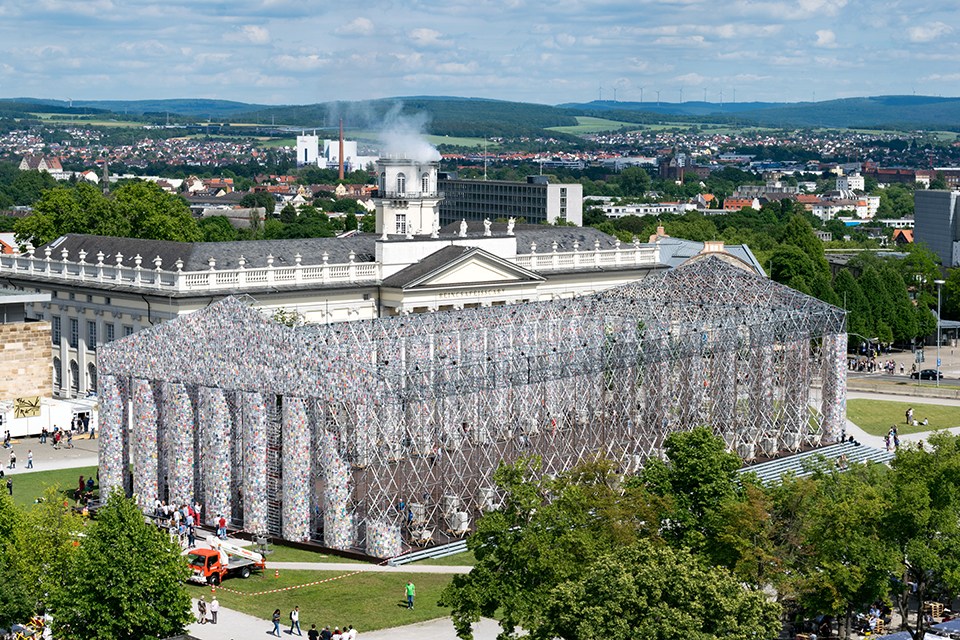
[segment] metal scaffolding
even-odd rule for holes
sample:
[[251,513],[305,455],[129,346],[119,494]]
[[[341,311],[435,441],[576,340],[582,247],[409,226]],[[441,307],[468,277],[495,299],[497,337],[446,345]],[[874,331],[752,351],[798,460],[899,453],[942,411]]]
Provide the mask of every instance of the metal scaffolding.
[[[620,461],[625,472],[636,472],[648,457],[661,455],[663,439],[671,432],[707,425],[747,460],[835,440],[845,417],[845,316],[842,310],[710,257],[600,294],[574,299],[396,317],[293,329],[275,323],[235,298],[103,347],[99,356],[106,394],[101,400],[101,484],[107,489],[132,487],[122,473],[128,466],[127,441],[135,443],[134,484],[145,504],[151,504],[150,487],[170,485],[159,499],[204,499],[206,520],[224,510],[246,528],[295,540],[318,539],[333,548],[360,548],[380,558],[398,554],[405,544],[427,544],[466,534],[483,512],[495,509],[501,500],[491,478],[498,465],[532,453],[541,456],[543,473],[556,474],[595,454]],[[143,478],[170,469],[167,481]],[[188,460],[199,467],[196,477],[184,467]]]

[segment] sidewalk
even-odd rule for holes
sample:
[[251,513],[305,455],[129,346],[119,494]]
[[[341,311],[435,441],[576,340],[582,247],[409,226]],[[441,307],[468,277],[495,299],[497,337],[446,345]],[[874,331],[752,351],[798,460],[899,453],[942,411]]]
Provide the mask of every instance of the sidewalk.
[[[44,471],[92,466],[98,466],[98,456],[99,440],[91,439],[86,434],[73,437],[73,449],[67,449],[64,444],[60,449],[53,449],[51,438],[45,444],[41,444],[39,437],[31,437],[12,440],[12,450],[16,453],[17,463],[16,469],[8,469],[10,449],[0,448],[0,461],[6,474],[13,475],[38,471]],[[27,458],[28,450],[33,451],[33,469],[27,469]]]
[[[188,634],[201,640],[238,640],[250,638],[259,638],[271,635],[273,630],[273,624],[268,621],[220,606],[217,625],[195,623],[187,627]],[[360,638],[364,640],[458,640],[450,618],[446,617],[430,621],[375,631],[368,631],[358,628]],[[495,620],[485,618],[473,626],[473,633],[475,640],[495,640],[500,630],[499,624]],[[281,637],[289,637],[289,621],[285,619],[281,624]],[[301,630],[305,639],[312,622],[301,620]],[[196,615],[196,607],[197,599],[192,599],[192,612]],[[322,623],[316,623],[321,630]],[[211,598],[207,597],[208,606]]]

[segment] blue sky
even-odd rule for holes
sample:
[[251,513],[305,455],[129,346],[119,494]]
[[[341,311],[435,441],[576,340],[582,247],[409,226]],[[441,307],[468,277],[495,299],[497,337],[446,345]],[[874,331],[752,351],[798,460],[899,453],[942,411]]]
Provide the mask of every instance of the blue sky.
[[960,0],[775,0],[538,0],[461,0],[320,2],[313,0],[167,0],[0,0],[0,97],[25,96],[64,99],[214,98],[272,104],[295,104],[414,95],[457,95],[553,104],[596,99],[602,84],[602,98],[634,101],[645,100],[679,101],[706,100],[743,101],[801,101],[884,94],[958,95],[960,76]]

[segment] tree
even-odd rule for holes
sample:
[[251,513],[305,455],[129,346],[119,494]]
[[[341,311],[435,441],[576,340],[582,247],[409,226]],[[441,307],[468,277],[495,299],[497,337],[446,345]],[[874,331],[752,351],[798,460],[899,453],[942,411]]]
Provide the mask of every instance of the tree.
[[770,260],[770,278],[777,282],[787,284],[795,278],[801,278],[805,281],[811,280],[817,273],[816,266],[809,256],[798,247],[790,244],[782,244],[773,251]]
[[266,191],[262,191],[255,193],[248,193],[241,198],[239,205],[243,208],[250,208],[261,207],[265,208],[268,215],[272,215],[275,211],[276,201],[273,195]]
[[237,231],[232,225],[227,217],[222,215],[217,215],[201,219],[198,223],[198,228],[202,236],[203,241],[208,242],[218,242],[233,241],[237,240]]
[[829,267],[824,257],[824,250],[823,243],[816,235],[808,220],[802,214],[794,214],[782,231],[780,237],[781,243],[798,247],[813,261],[815,267],[824,274],[829,274]]
[[177,547],[163,531],[144,522],[143,514],[133,501],[114,491],[98,514],[70,565],[69,578],[53,592],[54,634],[66,640],[85,640],[90,637],[111,640],[140,640],[147,637],[168,637],[182,633],[184,626],[192,620],[190,596],[182,585],[189,575],[189,570]]
[[605,555],[592,564],[580,580],[563,582],[550,592],[544,625],[529,637],[546,639],[557,637],[569,640],[656,638],[662,640],[678,640],[690,638],[705,640],[721,639],[756,640],[777,638],[781,628],[779,617],[780,605],[769,601],[763,592],[746,590],[726,570],[709,568],[699,558],[684,551],[656,545],[651,540],[642,540],[633,545],[619,548]]
[[895,547],[903,576],[896,602],[903,620],[907,621],[911,601],[916,607],[914,623],[904,625],[913,640],[922,640],[926,631],[922,607],[935,582],[940,581],[955,593],[960,586],[960,555],[957,550],[960,542],[960,490],[960,437],[941,431],[930,436],[927,442],[900,448],[887,477],[887,503],[883,525],[884,536]]
[[478,559],[470,573],[456,576],[441,596],[441,605],[451,607],[454,625],[460,638],[471,638],[471,624],[483,616],[498,616],[505,633],[510,634],[520,625],[535,637],[548,637],[552,630],[543,631],[553,588],[567,582],[577,582],[599,557],[644,538],[656,538],[665,506],[663,499],[650,495],[638,482],[620,487],[612,463],[600,460],[589,461],[554,480],[540,478],[539,458],[524,458],[511,465],[502,464],[494,476],[496,484],[505,493],[502,507],[478,520],[477,531],[466,543]]
[[345,215],[344,221],[344,231],[358,230],[358,222],[356,214],[354,212],[350,212]]
[[291,203],[287,203],[281,210],[279,218],[281,223],[288,224],[296,223],[297,215],[297,208]]
[[886,597],[889,587],[889,577],[897,565],[894,549],[883,536],[884,516],[888,506],[879,471],[874,467],[858,466],[846,472],[828,471],[823,466],[809,479],[786,479],[781,490],[784,494],[798,493],[797,501],[803,501],[804,508],[799,518],[799,546],[790,566],[789,579],[801,602],[809,610],[832,614],[845,620],[845,636],[849,638],[854,614],[858,606]]
[[855,333],[870,338],[875,336],[870,335],[874,326],[873,313],[869,302],[860,286],[847,269],[842,269],[834,280],[833,289],[842,307],[847,309],[848,331],[851,335]]
[[672,432],[663,443],[668,462],[655,458],[648,460],[639,478],[649,491],[656,495],[669,498],[673,507],[669,514],[669,524],[663,535],[679,546],[694,549],[701,549],[708,539],[717,536],[710,526],[708,516],[725,502],[736,497],[739,486],[737,471],[743,463],[737,454],[726,450],[722,440],[702,426],[688,432]]
[[642,196],[646,191],[650,190],[651,180],[649,175],[644,169],[637,167],[630,167],[623,170],[620,174],[618,181],[622,190],[625,195],[634,196]]
[[137,238],[186,242],[196,242],[201,240],[201,235],[196,222],[185,201],[180,197],[168,194],[154,182],[136,181],[117,189],[114,195],[113,204],[121,218],[128,222],[132,236]]
[[0,492],[0,583],[4,587],[0,591],[0,629],[9,628],[12,624],[27,621],[35,612],[35,602],[30,596],[27,579],[24,573],[26,566],[26,560],[23,556],[24,527],[22,513],[15,505],[12,498],[5,492]]

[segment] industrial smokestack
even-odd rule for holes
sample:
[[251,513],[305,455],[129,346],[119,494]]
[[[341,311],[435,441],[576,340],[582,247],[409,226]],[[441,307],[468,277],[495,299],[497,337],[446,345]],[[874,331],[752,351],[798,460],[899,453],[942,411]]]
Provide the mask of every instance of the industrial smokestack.
[[344,179],[344,149],[343,126],[343,122],[341,118],[339,124],[339,179],[342,180]]
[[109,196],[109,181],[108,160],[106,156],[104,157],[103,172],[103,192],[104,196]]

